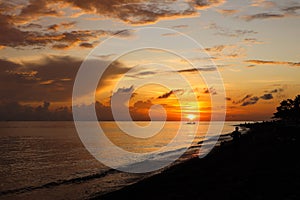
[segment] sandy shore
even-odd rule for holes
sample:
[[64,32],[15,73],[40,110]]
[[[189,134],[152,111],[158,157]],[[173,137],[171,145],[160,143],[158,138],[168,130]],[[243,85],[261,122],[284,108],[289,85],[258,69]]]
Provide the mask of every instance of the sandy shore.
[[202,159],[195,158],[181,164],[174,166],[159,174],[132,185],[126,187],[118,191],[101,196],[96,197],[93,199],[300,199],[300,161],[298,152],[300,152],[299,138],[300,132],[298,127],[287,128],[281,125],[279,126],[269,123],[249,125],[251,132],[243,137],[238,148],[230,143],[227,143],[216,149],[206,157]]

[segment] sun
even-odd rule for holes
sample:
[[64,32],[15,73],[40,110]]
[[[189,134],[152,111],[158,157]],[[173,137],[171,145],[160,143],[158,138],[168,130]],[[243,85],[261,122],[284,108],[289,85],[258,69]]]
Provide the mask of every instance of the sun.
[[187,117],[189,120],[193,120],[197,117],[193,114],[188,114]]

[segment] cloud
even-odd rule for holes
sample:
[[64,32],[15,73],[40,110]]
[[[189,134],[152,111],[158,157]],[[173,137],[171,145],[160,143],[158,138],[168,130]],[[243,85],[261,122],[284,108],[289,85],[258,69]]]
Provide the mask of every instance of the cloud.
[[278,18],[282,18],[286,16],[284,14],[268,13],[257,13],[259,14],[250,15],[242,16],[241,18],[247,21],[250,21],[258,19],[265,19]]
[[177,26],[172,26],[173,29],[177,29],[188,28],[190,26],[186,25],[175,25]]
[[135,102],[133,106],[130,107],[130,112],[133,119],[134,120],[146,120],[144,121],[150,120],[150,118],[148,114],[149,113],[149,109],[154,105],[150,100],[140,101],[142,100]]
[[136,78],[140,78],[138,79],[142,78],[146,78],[150,76],[156,75],[158,72],[156,71],[140,71],[140,72],[129,74],[124,75],[127,77]]
[[218,35],[230,37],[239,37],[251,34],[257,34],[258,32],[251,30],[245,30],[239,29],[231,30],[231,29],[220,26],[215,23],[211,23],[205,28],[212,29],[213,29],[217,31],[215,34]]
[[2,2],[2,7],[7,13],[10,12],[14,17],[16,21],[24,23],[36,20],[42,17],[50,16],[61,17],[67,17],[69,13],[67,12],[58,11],[57,7],[62,8],[66,8],[74,10],[79,9],[80,14],[94,14],[114,19],[117,19],[126,23],[133,24],[141,24],[154,23],[162,19],[168,19],[172,18],[193,16],[198,15],[197,9],[206,9],[224,4],[225,0],[164,0],[160,1],[152,0],[108,0],[94,1],[74,0],[59,0],[61,1],[51,0],[44,1],[36,0],[31,0],[26,4],[21,2],[15,5],[8,2]]
[[[205,67],[192,68],[179,70],[176,72],[181,73],[192,73],[202,71],[206,72],[215,71],[217,70],[217,66],[203,66]],[[218,66],[220,67],[224,66],[222,65],[223,66]]]
[[284,89],[283,88],[279,88],[277,89],[271,90],[270,93],[279,93],[284,91]]
[[205,48],[206,51],[211,52],[215,52],[219,53],[223,51],[226,47],[226,45],[218,45],[213,47],[207,48]]
[[260,41],[255,38],[245,38],[243,41],[244,43],[249,44],[262,44],[264,43]]
[[25,105],[20,104],[22,103],[16,102],[0,101],[0,121],[8,120],[21,121],[29,121],[27,120],[35,121],[48,120],[57,121],[57,120],[61,121],[65,121],[72,120],[72,115],[71,108],[66,106],[59,107],[54,109],[51,109],[51,103],[46,101],[42,103],[42,105],[35,106]]
[[168,92],[163,94],[164,95],[159,96],[158,99],[163,99],[167,98],[173,94],[173,91],[172,90]]
[[274,61],[258,60],[247,60],[244,62],[248,63],[260,65],[289,65],[294,67],[298,67],[300,66],[300,62],[295,62],[279,61]]
[[195,0],[196,7],[200,9],[209,8],[209,7],[218,6],[226,2],[225,0]]
[[30,19],[35,19],[42,16],[44,17],[47,16],[58,16],[62,15],[62,12],[59,12],[58,9],[56,9],[48,4],[48,1],[30,0],[28,5],[23,7],[20,11],[19,15],[17,15],[18,20],[22,20],[21,21]]
[[233,104],[239,104],[245,102],[245,101],[253,96],[252,94],[249,94],[247,95],[241,99],[237,101],[233,101]]
[[174,36],[172,37],[176,36],[180,36],[182,34],[176,32],[174,33],[165,33],[161,35],[166,37],[170,36]]
[[[48,27],[48,30],[54,30],[46,32],[38,30],[34,30],[41,27],[37,24],[31,24],[19,26],[15,24],[15,20],[13,16],[6,15],[0,14],[0,24],[1,28],[0,37],[0,46],[17,48],[15,47],[29,47],[40,48],[51,47],[55,49],[64,49],[69,48],[75,46],[79,44],[93,41],[94,42],[98,41],[100,37],[105,37],[115,35],[118,33],[117,37],[127,37],[131,36],[131,32],[122,30],[116,31],[94,30],[81,30],[65,31],[61,32],[57,31],[61,26],[65,28],[73,26],[76,22],[64,22],[59,24],[55,24]],[[32,29],[33,26],[36,29]]]
[[87,42],[83,42],[85,43],[81,43],[79,46],[81,47],[88,48],[92,48],[95,46],[92,44]]
[[[266,91],[264,92],[269,92],[264,94],[259,97],[258,96],[254,96],[251,94],[246,95],[246,96],[241,99],[236,101],[232,101],[233,104],[240,104],[240,106],[247,106],[256,104],[260,99],[265,100],[270,100],[274,99],[273,95],[274,93],[278,93],[283,91],[283,89],[279,88],[281,89],[276,89],[269,91],[270,92]],[[231,100],[231,98],[227,99],[225,100]]]
[[229,44],[227,45],[217,45],[212,47],[206,48],[204,49],[215,59],[233,59],[242,57],[246,56],[246,49],[240,46],[235,45],[231,45]]
[[259,97],[255,96],[253,97],[252,97],[244,101],[241,105],[242,106],[254,105],[255,104],[259,101]]
[[273,95],[270,93],[266,94],[264,94],[264,95],[259,98],[265,100],[269,100],[273,99]]
[[300,5],[295,5],[297,6],[290,6],[282,9],[282,11],[286,12],[288,14],[293,15],[297,15],[297,11],[300,10]]
[[132,86],[128,87],[129,88],[124,87],[122,88],[118,88],[118,90],[113,94],[120,94],[129,93],[133,92],[134,88],[133,84]]
[[108,54],[104,55],[100,55],[94,56],[102,60],[109,60],[114,56],[116,56],[116,54]]
[[76,23],[76,21],[71,21],[73,22],[64,22],[57,24],[53,24],[49,26],[48,26],[47,30],[57,31],[62,28],[67,29],[74,27]]
[[261,7],[268,8],[276,6],[276,3],[271,1],[261,0],[253,0],[251,6],[256,7]]
[[18,26],[18,28],[25,29],[41,29],[44,27],[42,25],[34,23],[31,23],[27,24]]
[[[30,61],[15,62],[7,60],[0,59],[0,100],[7,100],[17,102],[49,101],[54,102],[69,102],[72,96],[73,83],[77,72],[82,62],[80,59],[68,56],[46,56],[41,59]],[[103,87],[110,84],[110,82],[122,74],[128,71],[128,68],[121,63],[115,61],[105,72],[100,82]],[[97,60],[97,63],[105,65],[108,61],[101,61]],[[86,62],[94,62],[93,60],[89,60]]]
[[[86,42],[91,43],[91,39],[95,41],[101,37],[113,35],[120,31],[115,32],[102,30],[81,30],[67,31],[65,30],[73,27],[76,23],[76,21],[53,24],[48,26],[46,31],[36,30],[41,28],[43,24],[39,23],[39,19],[46,17],[68,18],[70,14],[69,12],[58,11],[57,7],[64,9],[67,8],[72,10],[79,9],[82,14],[95,14],[100,16],[119,20],[131,24],[141,24],[154,23],[162,19],[168,19],[192,16],[198,15],[198,9],[205,9],[222,4],[224,0],[170,0],[157,1],[139,0],[113,0],[91,1],[78,0],[74,1],[68,0],[59,0],[61,1],[51,0],[44,1],[36,0],[31,0],[26,3],[25,2],[11,3],[9,1],[1,3],[0,26],[1,24],[0,42],[0,46],[13,47],[25,47],[32,46],[40,48],[48,46],[57,49],[66,49],[75,46],[88,47],[85,45],[79,45]],[[128,37],[128,32],[124,32],[121,36]],[[185,25],[177,26],[177,28],[183,28]]]
[[299,16],[300,13],[296,12],[299,10],[300,10],[300,5],[298,2],[294,2],[288,1],[283,4],[285,5],[277,5],[277,3],[271,1],[259,0],[254,0],[252,4],[252,6],[254,6],[266,8],[269,10],[271,9],[269,8],[274,8],[274,11],[272,12],[268,12],[270,11],[249,15],[241,16],[240,18],[245,20],[248,21],[263,19],[278,19],[286,17],[295,16]]
[[[10,21],[10,17],[6,16],[0,15],[0,23],[1,27],[0,38],[0,46],[13,47],[51,47],[55,49],[64,49],[69,48],[81,43],[85,43],[89,41],[97,41],[101,37],[105,37],[111,35],[115,35],[115,33],[119,33],[121,31],[114,32],[110,31],[98,30],[83,30],[59,32],[55,31],[56,32],[27,31],[24,31],[19,29],[13,24]],[[52,29],[56,30],[58,28],[51,26]]]
[[179,89],[175,90],[172,90],[166,93],[165,93],[162,95],[156,98],[159,99],[165,99],[169,97],[173,94],[177,94],[181,95],[185,92],[183,91],[185,90]]
[[230,9],[218,9],[217,11],[223,15],[226,16],[232,15],[237,13],[241,11],[238,10]]
[[203,93],[206,94],[216,95],[217,93],[216,89],[212,87],[208,88],[203,88]]

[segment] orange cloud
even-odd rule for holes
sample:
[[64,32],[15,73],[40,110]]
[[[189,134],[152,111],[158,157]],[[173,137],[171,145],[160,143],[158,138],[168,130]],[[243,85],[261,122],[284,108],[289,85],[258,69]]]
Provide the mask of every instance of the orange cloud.
[[240,10],[228,9],[218,9],[217,11],[222,14],[226,16],[232,15],[238,13],[239,11]]
[[257,60],[246,60],[245,62],[253,64],[264,65],[288,65],[298,67],[300,66],[300,62],[295,62],[279,61],[273,61]]
[[61,11],[57,11],[56,7],[63,8],[72,8],[81,14],[87,13],[100,15],[106,17],[117,19],[130,24],[140,24],[155,23],[161,19],[186,16],[195,16],[198,9],[207,9],[211,7],[218,6],[227,1],[223,0],[189,0],[185,1],[179,0],[171,0],[173,1],[165,0],[159,1],[137,0],[107,0],[95,1],[75,0],[77,1],[69,0],[59,0],[61,1],[51,0],[44,1],[36,0],[30,0],[27,5],[21,3],[17,6],[9,3],[3,3],[4,10],[13,9],[14,11],[15,20],[23,23],[47,16],[54,16],[58,17],[67,15]]

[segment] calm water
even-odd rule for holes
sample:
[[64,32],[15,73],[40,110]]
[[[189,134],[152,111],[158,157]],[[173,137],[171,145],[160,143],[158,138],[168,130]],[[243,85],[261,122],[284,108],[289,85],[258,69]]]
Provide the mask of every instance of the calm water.
[[[152,174],[132,174],[120,172],[109,168],[103,165],[94,158],[89,153],[82,144],[78,136],[73,122],[0,122],[0,199],[81,199],[90,197],[96,193],[100,194],[115,190],[137,181]],[[176,133],[180,122],[167,122],[161,132],[147,140],[134,140],[122,132],[114,122],[101,122],[100,124],[111,141],[115,144],[127,151],[141,153],[152,152],[160,148],[169,143]],[[203,139],[208,127],[208,122],[200,122],[195,139],[192,146],[197,147],[197,143]],[[226,122],[222,134],[232,132],[234,124],[245,123],[243,122]],[[130,161],[120,157],[108,154],[108,155],[119,162],[120,166],[125,164],[130,166]],[[163,156],[166,160],[173,155],[171,150],[162,154],[157,155],[153,152],[152,159]],[[189,151],[180,159],[176,162],[181,162],[195,155],[195,151]],[[191,134],[194,125],[183,125],[183,129],[187,134]],[[174,150],[189,146],[188,142],[183,141],[173,148]],[[139,122],[140,125],[145,126],[148,122]]]

